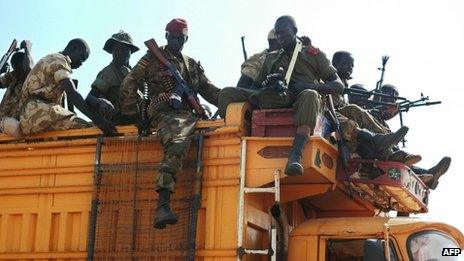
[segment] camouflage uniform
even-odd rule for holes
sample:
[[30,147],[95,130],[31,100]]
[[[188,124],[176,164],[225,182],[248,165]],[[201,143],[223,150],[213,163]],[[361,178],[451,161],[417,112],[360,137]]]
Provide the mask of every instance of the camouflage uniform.
[[[188,151],[195,125],[198,118],[187,105],[180,109],[173,109],[169,103],[169,98],[175,85],[175,82],[172,76],[165,66],[160,63],[156,57],[149,52],[146,53],[128,75],[123,82],[120,92],[121,112],[122,116],[133,116],[138,114],[137,101],[137,90],[141,88],[144,83],[146,83],[150,94],[150,104],[148,108],[148,113],[152,127],[156,129],[161,140],[164,152],[164,156],[158,171],[156,191],[164,188],[173,191],[176,180],[176,175],[182,167],[182,162]],[[203,69],[199,63],[185,55],[180,58],[176,57],[172,54],[163,46],[162,51],[164,55],[179,71],[190,87],[205,98],[210,103],[216,105],[219,89],[212,84],[204,74]]]
[[245,75],[252,79],[254,81],[255,81],[259,74],[266,57],[269,53],[268,49],[265,49],[265,50],[259,53],[253,55],[244,62],[241,66],[241,74]]
[[[295,126],[309,125],[313,130],[316,124],[317,115],[321,112],[322,106],[322,100],[320,95],[316,91],[307,89],[297,93],[292,89],[292,84],[299,83],[320,83],[321,80],[326,80],[336,73],[336,69],[332,66],[324,53],[311,46],[305,46],[299,54],[291,78],[289,91],[285,92],[278,92],[271,90],[264,90],[256,91],[230,87],[222,89],[219,96],[219,114],[224,118],[228,104],[236,102],[250,102],[253,106],[261,109],[276,108],[284,108],[293,107],[295,111]],[[281,50],[270,52],[264,62],[261,70],[255,81],[255,86],[260,86],[267,75],[278,72],[278,68],[281,67],[286,71],[292,56]]]
[[13,73],[14,72],[9,72],[0,76],[0,80],[1,86],[7,89],[0,104],[0,118],[7,117],[18,118],[19,110],[19,105],[21,93],[22,89],[23,81],[17,80]]
[[91,87],[91,88],[96,90],[103,95],[103,99],[104,98],[111,102],[115,109],[114,115],[110,120],[117,125],[127,125],[133,123],[133,118],[129,118],[121,116],[120,99],[119,94],[121,85],[124,79],[130,72],[130,68],[126,66],[116,64],[112,62],[107,66],[99,72],[96,78]]
[[25,135],[54,130],[63,130],[75,128],[83,128],[92,126],[93,125],[75,116],[73,112],[67,110],[61,106],[61,102],[64,95],[64,91],[59,85],[60,80],[71,79],[71,60],[66,56],[60,53],[54,53],[46,56],[39,61],[32,69],[28,75],[23,86],[20,102],[20,124],[22,131]]
[[383,126],[379,121],[372,116],[369,112],[354,104],[349,104],[340,108],[336,111],[344,139],[346,140],[351,152],[355,152],[357,145],[357,137],[352,135],[353,131],[356,129],[366,129],[374,133],[379,134],[387,134],[391,132]]

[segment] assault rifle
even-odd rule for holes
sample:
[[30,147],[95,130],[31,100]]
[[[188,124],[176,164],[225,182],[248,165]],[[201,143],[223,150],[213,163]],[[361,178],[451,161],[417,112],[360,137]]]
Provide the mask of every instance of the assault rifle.
[[151,39],[145,42],[145,44],[151,52],[161,63],[165,65],[174,78],[176,83],[176,85],[173,90],[170,99],[170,103],[173,108],[178,109],[183,108],[182,100],[185,100],[189,107],[195,111],[195,113],[203,119],[208,119],[204,109],[201,105],[198,99],[196,92],[189,88],[186,81],[183,78],[179,71],[164,57],[155,40]]
[[17,41],[18,40],[14,39],[11,44],[7,51],[2,57],[0,61],[0,70],[2,69],[4,65],[5,65],[12,54],[14,52],[18,49],[17,46]]
[[342,132],[339,120],[338,120],[333,101],[332,95],[328,94],[327,96],[328,106],[329,111],[328,112],[333,121],[333,122],[335,126],[335,130],[337,133],[339,137],[337,137],[337,143],[343,170],[348,183],[348,187],[350,196],[353,197],[353,194],[350,179],[348,172],[348,159],[346,154],[346,150],[347,148],[342,135]]

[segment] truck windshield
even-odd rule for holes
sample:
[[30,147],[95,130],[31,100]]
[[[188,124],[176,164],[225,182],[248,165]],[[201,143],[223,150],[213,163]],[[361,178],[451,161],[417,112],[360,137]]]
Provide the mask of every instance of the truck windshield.
[[409,256],[411,260],[418,261],[448,260],[452,261],[455,260],[464,261],[464,259],[462,254],[459,255],[460,251],[459,246],[452,237],[446,234],[436,231],[426,231],[413,234],[409,237],[407,243]]

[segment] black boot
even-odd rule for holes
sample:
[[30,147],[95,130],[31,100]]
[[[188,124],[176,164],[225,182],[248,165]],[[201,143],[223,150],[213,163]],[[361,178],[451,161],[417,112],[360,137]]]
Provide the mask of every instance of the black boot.
[[293,176],[298,175],[302,175],[304,170],[302,165],[301,163],[302,153],[306,143],[308,139],[307,135],[300,134],[296,134],[294,138],[293,145],[288,157],[288,161],[285,170],[285,174],[288,175]]
[[358,149],[358,153],[362,158],[369,159],[374,159],[387,160],[388,156],[392,153],[391,148],[404,138],[404,137],[408,131],[408,127],[402,126],[399,130],[393,133],[385,134],[373,134],[367,131],[363,130],[359,130],[357,136],[359,144]]
[[426,184],[429,188],[433,190],[437,187],[438,183],[438,179],[445,173],[446,173],[449,168],[451,162],[451,158],[449,157],[443,157],[438,164],[431,168],[427,171],[428,173],[433,175],[433,178],[428,182]]
[[157,207],[154,219],[154,227],[158,229],[164,229],[168,224],[172,225],[177,223],[177,218],[175,214],[171,211],[170,206],[170,196],[171,192],[167,189],[161,189],[156,192],[158,192],[159,198]]

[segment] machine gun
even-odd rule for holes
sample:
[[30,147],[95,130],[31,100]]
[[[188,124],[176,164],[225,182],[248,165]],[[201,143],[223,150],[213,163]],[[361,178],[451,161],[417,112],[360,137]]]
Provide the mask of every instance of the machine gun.
[[383,84],[385,70],[386,64],[389,58],[389,56],[385,56],[387,55],[383,56],[382,57],[382,67],[377,69],[381,71],[381,76],[379,80],[376,84],[375,92],[380,92],[380,89]]
[[12,54],[14,52],[17,50],[18,50],[17,45],[17,41],[18,40],[14,39],[9,47],[7,51],[2,57],[0,61],[0,70],[2,69],[4,65],[5,65]]
[[189,107],[194,110],[197,115],[203,119],[208,119],[204,109],[201,105],[197,96],[196,92],[189,88],[186,81],[185,81],[180,73],[163,55],[154,39],[149,39],[151,40],[145,41],[145,44],[151,52],[161,63],[165,65],[174,78],[176,83],[176,85],[173,90],[170,97],[170,102],[171,106],[175,109],[179,109],[183,107],[182,101],[185,100]]
[[[441,104],[441,101],[429,101],[429,96],[424,96],[423,92],[422,94],[421,92],[421,98],[417,100],[413,101],[406,100],[401,102],[398,104],[399,108],[399,111],[400,125],[403,126],[403,117],[402,113],[410,111],[409,110],[409,109],[414,107],[429,106],[434,105]],[[404,137],[401,142],[402,142],[402,146],[405,147],[405,145],[406,141]]]

